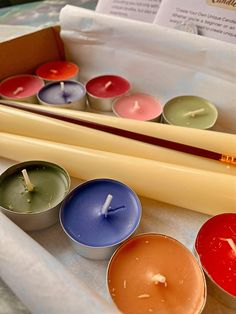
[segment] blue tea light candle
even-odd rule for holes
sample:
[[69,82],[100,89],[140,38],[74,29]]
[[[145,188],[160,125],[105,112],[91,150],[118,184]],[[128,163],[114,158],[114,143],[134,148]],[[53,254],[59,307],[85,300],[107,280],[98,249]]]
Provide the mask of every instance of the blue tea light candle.
[[63,108],[68,108],[72,109],[85,110],[86,102],[86,90],[83,84],[79,82],[75,81],[61,81],[59,82],[55,82],[48,84],[41,89],[37,95],[39,103],[43,105],[52,106]]
[[132,235],[137,228],[140,222],[142,209],[139,199],[135,193],[127,186],[121,182],[110,179],[96,179],[85,182],[74,189],[63,202],[60,213],[60,221],[63,229],[71,241],[73,245],[79,254],[87,258],[94,259],[106,259],[110,257],[118,246],[121,243]]

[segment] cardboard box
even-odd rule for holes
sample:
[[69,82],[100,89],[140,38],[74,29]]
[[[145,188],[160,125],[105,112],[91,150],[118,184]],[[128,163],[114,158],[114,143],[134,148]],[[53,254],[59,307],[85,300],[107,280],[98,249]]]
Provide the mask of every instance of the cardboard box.
[[29,34],[4,42],[0,43],[0,58],[1,62],[0,73],[0,80],[12,75],[26,73],[34,73],[36,68],[40,65],[46,62],[54,60],[62,60],[65,58],[64,47],[61,39],[59,34],[60,28],[56,26],[40,30],[36,32]]

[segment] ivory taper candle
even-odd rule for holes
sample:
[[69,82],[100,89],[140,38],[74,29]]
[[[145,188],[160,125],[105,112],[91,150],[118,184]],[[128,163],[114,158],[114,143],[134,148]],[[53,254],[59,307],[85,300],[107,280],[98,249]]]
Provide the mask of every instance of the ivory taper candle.
[[0,133],[0,138],[1,156],[6,158],[22,160],[39,158],[60,164],[67,169],[70,174],[75,177],[87,180],[102,177],[112,178],[123,182],[128,185],[139,195],[165,202],[182,207],[213,215],[225,212],[232,212],[236,207],[236,177],[234,176],[197,169],[161,162],[129,156],[96,150],[51,142],[4,133]]
[[[17,103],[20,107],[37,108],[46,112],[57,112],[69,116],[76,117],[87,120],[112,126],[116,125],[116,127],[141,133],[173,141],[214,151],[220,151],[230,155],[236,155],[236,138],[234,134],[231,134],[213,131],[188,128],[187,133],[185,127],[176,126],[157,123],[148,123],[141,121],[137,121],[130,119],[119,119],[115,117],[92,113],[72,110],[69,111],[65,109],[48,107],[39,107],[38,105]],[[0,103],[15,103],[12,101],[0,100]]]
[[229,174],[236,175],[236,167],[228,167],[227,165],[217,161],[209,160],[205,158],[195,156],[140,142],[95,130],[61,121],[57,121],[53,119],[18,110],[8,107],[0,106],[0,130],[9,133],[11,133],[43,139],[68,144],[81,146],[112,152],[160,161],[177,164],[190,167]]

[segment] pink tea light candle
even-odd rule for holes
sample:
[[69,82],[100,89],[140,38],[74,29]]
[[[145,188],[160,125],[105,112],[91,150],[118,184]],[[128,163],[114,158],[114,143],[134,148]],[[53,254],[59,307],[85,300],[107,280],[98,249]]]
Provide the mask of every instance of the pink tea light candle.
[[98,111],[112,111],[112,103],[116,97],[120,97],[127,93],[130,89],[130,83],[124,78],[119,76],[113,75],[106,75],[102,76],[96,77],[87,82],[86,87],[88,100],[91,107],[92,108]]
[[125,118],[146,121],[160,121],[162,112],[162,108],[161,104],[157,99],[152,96],[146,94],[140,93],[134,93],[129,95],[121,97],[113,102],[113,111],[117,116]]
[[75,64],[71,62],[67,61],[52,61],[47,63],[43,64],[37,68],[36,73],[36,75],[48,82],[56,81],[69,80],[76,80],[78,75],[79,69],[79,67]]
[[44,81],[40,78],[36,76],[28,74],[20,74],[22,75],[17,75],[9,77],[4,80],[0,83],[0,94],[1,98],[6,99],[25,102],[32,103],[37,103],[37,96],[36,96],[39,91],[44,85]]

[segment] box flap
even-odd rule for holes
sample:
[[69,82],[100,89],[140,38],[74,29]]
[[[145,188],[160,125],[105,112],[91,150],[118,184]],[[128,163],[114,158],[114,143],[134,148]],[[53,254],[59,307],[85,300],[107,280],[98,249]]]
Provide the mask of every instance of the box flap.
[[4,42],[0,43],[0,58],[1,62],[0,73],[0,79],[13,75],[17,74],[26,73],[34,73],[35,69],[41,64],[50,61],[55,60],[59,60],[64,59],[64,47],[59,35],[59,27],[51,27],[33,33]]

